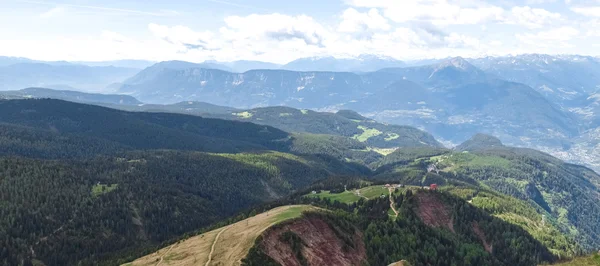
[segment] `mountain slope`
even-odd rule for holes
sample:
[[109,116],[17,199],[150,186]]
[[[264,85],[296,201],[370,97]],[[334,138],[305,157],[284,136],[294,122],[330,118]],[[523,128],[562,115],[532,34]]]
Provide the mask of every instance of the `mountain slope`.
[[[414,67],[384,69],[376,72],[359,74],[343,72],[298,72],[278,70],[255,70],[244,73],[231,73],[218,70],[198,68],[176,69],[164,69],[140,82],[124,83],[119,92],[133,95],[146,102],[159,102],[204,101],[214,104],[243,109],[278,105],[323,111],[354,110],[369,118],[388,123],[407,125],[426,130],[439,139],[449,143],[459,143],[480,132],[496,136],[509,145],[537,148],[559,155],[574,144],[573,138],[595,121],[593,116],[582,124],[579,116],[548,100],[540,93],[528,86],[499,79],[497,75],[485,73],[462,58],[452,58],[429,65]],[[575,162],[594,162],[596,155],[573,152],[573,157],[568,159]],[[593,112],[596,105],[588,103]],[[588,112],[584,107],[577,112]]]
[[243,73],[251,70],[264,69],[278,69],[282,66],[274,63],[255,61],[240,60],[236,61],[229,62],[207,61],[203,63],[210,63],[215,64],[222,65],[228,68],[233,72],[239,73]]
[[102,61],[83,61],[73,62],[75,63],[94,67],[95,66],[108,66],[121,67],[128,68],[143,69],[150,66],[156,62],[144,60],[140,60],[124,59],[124,60]]
[[379,71],[382,72],[393,73],[397,75],[401,75],[404,78],[418,83],[428,87],[433,87],[438,89],[442,89],[446,87],[478,82],[484,81],[491,77],[483,71],[472,65],[464,59],[460,57],[455,57],[431,65],[403,68],[386,68]]
[[573,56],[563,55],[555,56],[539,54],[528,54],[524,55],[501,57],[490,57],[468,60],[485,71],[503,78],[507,80],[526,84],[537,90],[557,103],[568,104],[568,102],[591,92],[595,92],[600,84],[600,62],[595,58],[583,56]]
[[32,87],[59,88],[66,86],[74,87],[86,91],[102,91],[109,85],[116,82],[120,82],[131,76],[136,74],[139,70],[134,68],[106,67],[92,67],[67,63],[63,64],[27,63],[19,63],[6,66],[0,66],[0,90],[18,90],[23,88]]
[[405,66],[405,63],[390,57],[371,55],[362,55],[356,58],[345,58],[323,57],[301,58],[293,61],[281,66],[281,69],[296,71],[315,71],[338,72],[370,72],[385,68]]
[[460,151],[473,151],[492,148],[497,147],[504,147],[501,141],[495,137],[483,134],[477,134],[470,139],[464,142],[455,148],[455,150]]
[[[536,265],[543,262],[552,262],[557,259],[542,245],[520,228],[489,215],[483,211],[471,206],[466,202],[443,193],[420,191],[409,189],[397,195],[378,197],[372,201],[361,200],[355,204],[347,205],[329,201],[315,199],[316,204],[338,210],[335,212],[305,213],[303,217],[274,227],[265,232],[245,259],[243,265],[364,265],[363,260],[367,260],[369,265],[386,265],[403,260],[413,265]],[[398,209],[399,215],[393,218],[388,215],[391,206]],[[320,246],[320,242],[328,242],[331,246]],[[321,228],[332,230],[331,234]]]
[[8,96],[24,98],[45,98],[58,99],[68,101],[87,103],[126,105],[136,105],[142,103],[133,97],[126,95],[105,94],[87,93],[77,91],[63,90],[58,90],[43,88],[25,88],[25,89],[14,91],[0,91],[0,94]]
[[[213,152],[233,152],[272,149],[276,150],[286,149],[289,134],[275,128],[247,123],[205,118],[175,114],[151,113],[132,113],[96,106],[80,104],[57,100],[33,100],[0,101],[0,112],[6,115],[0,116],[0,122],[15,126],[33,128],[51,134],[60,134],[64,137],[89,138],[99,139],[134,149],[172,149],[193,150]],[[57,153],[56,156],[69,156],[69,154]],[[12,136],[20,139],[25,136]]]
[[[554,262],[557,258],[525,231],[515,225],[505,222],[446,193],[428,192],[409,187],[386,197],[375,196],[372,200],[360,200],[348,205],[316,197],[303,197],[295,199],[317,205],[330,211],[309,210],[298,217],[298,211],[288,215],[282,213],[299,207],[295,205],[280,207],[254,217],[189,238],[134,261],[128,265],[150,265],[160,261],[182,265],[204,265],[208,260],[211,247],[215,247],[210,258],[211,263],[231,265],[363,265],[368,261],[369,265],[383,265],[402,260],[413,265],[446,265],[450,262],[460,265],[536,265],[543,262]],[[393,217],[388,216],[391,207],[396,208],[400,215]],[[250,239],[256,239],[254,246],[248,245]],[[248,228],[249,233],[240,233]]]
[[179,243],[164,248],[156,252],[126,264],[125,265],[132,266],[155,265],[157,260],[162,260],[166,264],[176,263],[179,265],[206,265],[210,258],[211,263],[216,264],[224,264],[228,265],[242,260],[253,245],[257,237],[270,227],[278,223],[299,217],[304,211],[315,210],[316,208],[309,205],[292,205],[275,208],[267,212],[256,215],[236,223],[191,237]]
[[217,222],[253,206],[282,197],[315,181],[334,175],[352,174],[317,158],[301,157],[280,153],[248,154],[209,154],[194,152],[166,151],[142,151],[125,153],[112,157],[107,156],[86,160],[55,160],[51,161],[4,157],[0,158],[0,198],[3,203],[0,207],[0,212],[5,214],[0,217],[0,238],[4,244],[0,252],[6,265],[17,265],[21,262],[37,261],[49,265],[114,265],[122,258],[132,256],[137,257],[145,250],[166,241]]
[[204,116],[218,114],[229,114],[238,112],[241,110],[231,107],[221,106],[203,102],[186,101],[172,104],[149,104],[127,105],[103,104],[101,105],[111,108],[128,111],[143,112],[155,112],[174,113]]
[[[333,176],[355,176],[368,175],[369,171],[366,167],[339,161],[327,155],[312,155],[308,152],[304,155],[276,152],[270,150],[290,151],[294,148],[293,136],[280,130],[263,125],[175,114],[153,113],[132,113],[95,106],[50,99],[0,100],[0,202],[0,214],[0,240],[4,244],[0,252],[6,265],[37,263],[48,265],[113,265],[122,258],[134,256],[163,242],[217,222],[253,206],[286,196],[316,181]],[[249,150],[255,153],[238,153]]]
[[212,117],[245,121],[272,126],[290,132],[302,132],[306,133],[334,135],[349,137],[364,143],[369,146],[381,148],[413,147],[422,146],[427,146],[440,147],[441,145],[431,135],[418,129],[406,126],[391,125],[379,123],[373,120],[366,118],[355,112],[347,110],[343,110],[336,113],[317,112],[309,110],[302,110],[286,107],[267,107],[251,109],[230,114],[215,115]]
[[124,82],[119,91],[126,94],[131,94],[142,101],[152,103],[168,103],[193,100],[204,101],[221,105],[246,108],[251,107],[273,105],[287,105],[301,107],[322,107],[347,102],[354,100],[364,94],[368,87],[389,84],[395,79],[392,74],[380,73],[363,76],[351,73],[337,72],[298,72],[279,70],[254,70],[243,73],[232,73],[220,70],[197,67],[192,67],[184,69],[172,68],[156,68],[152,66]]
[[559,107],[545,99],[542,95],[530,88],[521,84],[492,79],[482,82],[459,85],[431,93],[434,98],[443,99],[442,105],[425,102],[410,109],[390,110],[370,113],[375,119],[387,122],[421,126],[433,134],[447,140],[463,141],[472,135],[481,132],[497,136],[507,143],[515,145],[537,145],[560,146],[570,138],[577,135],[580,129],[577,118],[562,111]]
[[[473,185],[486,187],[515,198],[532,202],[533,206],[539,209],[540,217],[543,215],[566,235],[575,239],[586,250],[590,250],[600,245],[600,238],[598,225],[600,221],[600,206],[597,202],[600,198],[599,177],[594,171],[587,168],[566,163],[546,154],[534,150],[499,146],[497,141],[491,141],[495,145],[473,143],[482,143],[479,136],[461,146],[471,151],[467,152],[441,152],[408,157],[404,160],[392,160],[378,171],[378,179],[395,179],[408,184],[427,185],[434,183],[441,185],[457,180]],[[404,151],[400,150],[387,156],[399,157]]]

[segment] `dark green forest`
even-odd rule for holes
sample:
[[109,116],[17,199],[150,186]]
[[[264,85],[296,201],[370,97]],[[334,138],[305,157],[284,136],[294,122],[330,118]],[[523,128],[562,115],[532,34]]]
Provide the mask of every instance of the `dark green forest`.
[[287,107],[277,106],[279,107],[270,107],[258,108],[231,113],[211,114],[205,114],[212,117],[233,120],[246,121],[275,127],[289,132],[300,133],[322,134],[349,137],[357,137],[361,135],[366,131],[372,131],[374,134],[361,141],[371,146],[384,148],[397,147],[424,147],[428,146],[441,147],[442,145],[438,142],[428,133],[413,127],[408,126],[392,125],[384,124],[362,116],[354,111],[346,110],[342,110],[335,113],[321,112],[317,112],[310,110],[303,110]]
[[539,216],[544,215],[564,233],[578,242],[584,250],[592,250],[600,246],[600,200],[600,190],[597,186],[600,176],[588,168],[565,163],[544,153],[528,149],[500,147],[495,143],[493,147],[486,148],[471,142],[478,149],[471,151],[456,152],[447,150],[427,149],[402,149],[387,156],[381,162],[381,166],[376,169],[374,179],[387,180],[413,185],[429,185],[435,183],[439,185],[454,185],[478,188],[483,187],[526,202],[538,209]]
[[352,168],[320,167],[330,165],[316,158],[306,158],[280,153],[221,155],[192,152],[158,151],[125,153],[120,157],[104,157],[80,161],[50,161],[16,158],[0,158],[0,238],[3,245],[0,251],[3,265],[18,265],[24,261],[40,260],[49,265],[92,265],[98,263],[110,265],[114,260],[131,255],[142,255],[140,251],[227,218],[243,210],[266,201],[277,199],[311,183],[333,174],[355,174]]
[[[436,141],[427,146],[410,144],[388,155],[370,148],[374,137],[356,136],[365,130],[321,134],[291,133],[266,125],[178,114],[130,112],[57,100],[0,100],[0,265],[112,265],[129,261],[196,232],[244,217],[249,210],[260,211],[270,206],[305,201],[301,196],[312,190],[342,191],[344,184],[350,189],[374,183],[396,182],[408,185],[427,186],[434,183],[471,204],[440,193],[434,194],[449,205],[453,216],[478,225],[495,244],[493,254],[487,253],[471,230],[454,220],[456,234],[449,234],[446,229],[428,227],[415,218],[415,195],[405,195],[396,199],[402,214],[399,219],[389,220],[384,199],[347,205],[336,202],[307,202],[349,212],[340,218],[358,222],[368,247],[377,247],[369,251],[369,265],[380,265],[402,259],[418,264],[442,265],[443,258],[462,266],[471,263],[498,265],[552,261],[555,257],[547,254],[548,249],[559,256],[569,256],[600,246],[599,176],[587,168],[569,164],[537,151],[504,147],[493,141],[486,143],[470,142],[461,152],[440,148]],[[352,112],[343,111],[314,125],[322,129],[326,125],[337,131],[338,121],[372,124]],[[405,137],[412,140],[428,136],[410,129]],[[517,247],[534,254],[527,259],[512,253]],[[422,239],[416,246],[402,247],[396,241],[410,241]],[[550,225],[547,232],[535,231],[542,219]],[[327,114],[297,110],[299,115],[323,116]],[[389,141],[401,139],[391,135]]]

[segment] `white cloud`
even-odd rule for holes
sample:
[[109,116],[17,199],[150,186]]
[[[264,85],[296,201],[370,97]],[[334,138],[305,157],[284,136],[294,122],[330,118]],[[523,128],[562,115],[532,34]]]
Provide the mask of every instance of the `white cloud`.
[[59,17],[66,14],[66,8],[62,7],[55,7],[45,12],[40,15],[41,18],[46,18]]
[[362,13],[353,8],[348,8],[343,12],[342,17],[342,21],[338,27],[338,31],[351,33],[364,31],[367,30],[389,30],[391,27],[387,19],[380,14],[378,10],[374,8],[370,9],[367,13]]
[[179,13],[177,11],[169,10],[162,10],[158,12],[150,12],[142,10],[127,9],[121,8],[117,8],[104,6],[86,5],[75,4],[61,3],[50,2],[46,1],[26,0],[20,0],[20,2],[38,5],[47,5],[58,6],[69,7],[77,9],[85,9],[109,12],[123,13],[133,15],[140,15],[161,17],[178,15]]
[[229,40],[254,39],[285,41],[302,41],[309,45],[322,45],[325,39],[329,35],[329,31],[311,17],[305,15],[295,16],[291,16],[276,13],[264,15],[253,14],[245,17],[235,16],[226,17],[225,20],[226,27],[221,28],[220,32]]
[[[600,34],[593,25],[583,19],[574,20],[571,13],[554,13],[540,7],[516,6],[507,10],[478,0],[347,0],[350,5],[333,16],[334,20],[320,20],[307,15],[290,15],[275,13],[225,17],[220,25],[205,29],[194,26],[171,24],[172,18],[153,17],[154,23],[146,24],[146,31],[140,28],[119,30],[114,28],[105,31],[85,32],[62,38],[43,39],[27,38],[0,36],[0,50],[4,54],[50,60],[108,60],[121,58],[200,61],[214,59],[223,61],[238,60],[258,60],[283,63],[302,57],[325,55],[344,57],[368,53],[379,54],[405,59],[457,56],[497,55],[511,53],[547,52],[552,53],[578,53],[572,47],[584,44],[583,40],[590,43]],[[44,17],[60,16],[65,9],[51,8]],[[134,10],[111,9],[105,10],[119,13],[144,14]],[[82,6],[64,6],[67,12],[77,12]],[[600,18],[587,19],[600,21]]]
[[504,44],[500,41],[496,40],[492,41],[491,40],[490,45],[493,46],[498,47],[503,45]]
[[544,4],[557,2],[557,0],[527,0],[526,3],[532,5],[539,5]]
[[175,26],[171,27],[150,23],[148,28],[154,36],[158,37],[167,42],[178,46],[180,50],[196,49],[200,48],[209,50],[210,49],[216,49],[219,47],[219,43],[215,43],[214,35],[211,31],[197,32],[185,26]]
[[472,6],[461,6],[459,1],[456,3],[445,0],[351,0],[347,0],[348,4],[356,7],[375,8],[380,8],[384,9],[384,13],[387,17],[396,22],[419,21],[427,21],[437,25],[468,24],[476,24],[485,22],[502,20],[504,10],[499,7],[491,5],[478,3]]
[[532,8],[528,6],[521,7],[517,6],[511,9],[512,16],[509,20],[509,23],[511,23],[523,25],[529,28],[541,28],[546,25],[550,24],[559,20],[562,18],[560,14],[547,11],[548,10],[537,8]]
[[574,28],[565,26],[558,28],[539,32],[535,34],[517,34],[516,37],[525,44],[534,46],[549,47],[572,47],[569,41],[578,36],[580,32]]
[[590,6],[586,7],[572,7],[571,10],[576,13],[586,16],[595,17],[600,17],[600,6]]

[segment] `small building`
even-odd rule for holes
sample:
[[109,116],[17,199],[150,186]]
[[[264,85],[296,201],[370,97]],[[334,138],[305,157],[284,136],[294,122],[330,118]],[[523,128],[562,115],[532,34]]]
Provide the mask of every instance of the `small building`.
[[386,188],[390,188],[392,186],[390,184],[386,184],[385,186]]
[[313,194],[317,194],[317,192],[315,191],[310,192]]
[[437,184],[431,184],[430,186],[430,190],[434,190],[433,191],[437,190]]

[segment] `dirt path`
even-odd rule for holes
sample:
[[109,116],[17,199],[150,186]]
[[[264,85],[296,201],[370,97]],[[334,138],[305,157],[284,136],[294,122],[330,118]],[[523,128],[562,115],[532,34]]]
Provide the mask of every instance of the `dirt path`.
[[356,192],[354,194],[367,200],[369,200],[369,198],[367,198],[367,197],[360,194],[360,191]]
[[395,217],[398,217],[399,213],[398,212],[395,208],[395,203],[393,199],[393,195],[394,189],[392,188],[388,188],[390,195],[389,193],[390,206],[394,213],[395,213]]
[[161,256],[159,262],[154,266],[159,266],[163,261],[164,260],[164,256],[166,256],[176,244],[175,245],[171,245],[171,247],[162,255]]
[[209,266],[210,263],[212,259],[212,256],[214,252],[216,244],[221,234],[229,228],[231,226],[226,226],[228,227],[223,228],[217,235],[211,247],[211,250],[208,256],[208,260],[205,265],[205,266]]
[[182,241],[174,246],[169,246],[162,249],[158,252],[151,253],[128,264],[124,264],[121,266],[156,266],[164,255],[163,262],[158,266],[203,266],[208,265],[233,266],[240,265],[242,260],[254,244],[257,237],[266,229],[276,223],[295,218],[300,216],[304,210],[318,209],[309,205],[294,205],[279,207],[232,224],[227,227],[223,227],[209,231]]

